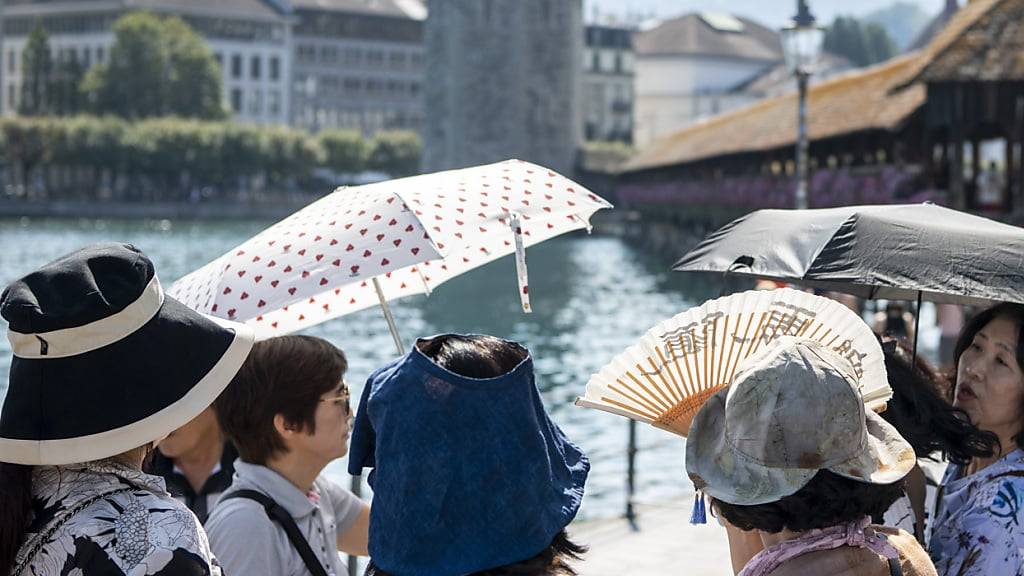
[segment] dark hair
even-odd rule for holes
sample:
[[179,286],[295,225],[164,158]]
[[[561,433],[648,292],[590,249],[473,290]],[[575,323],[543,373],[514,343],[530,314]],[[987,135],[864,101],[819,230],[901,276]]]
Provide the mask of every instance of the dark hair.
[[[577,573],[568,562],[581,559],[587,548],[571,541],[563,528],[555,537],[549,546],[533,557],[514,564],[471,573],[466,576],[576,576]],[[392,576],[391,574],[376,567],[371,560],[363,576]]]
[[517,344],[493,336],[448,334],[422,341],[417,344],[419,350],[438,365],[454,373],[465,377],[481,379],[498,377],[512,370],[527,357],[527,351]]
[[9,574],[13,571],[17,553],[22,545],[31,516],[32,503],[31,486],[33,466],[5,463],[0,463],[0,535],[0,574]]
[[214,404],[220,426],[238,450],[240,457],[246,462],[263,465],[276,454],[287,451],[284,441],[274,426],[274,417],[280,413],[289,425],[296,425],[311,433],[315,432],[315,412],[321,396],[337,387],[348,367],[344,353],[326,340],[310,336],[289,335],[257,342],[240,370]]
[[965,412],[952,406],[941,394],[942,378],[922,357],[918,356],[915,365],[911,364],[912,353],[904,344],[891,341],[883,345],[885,365],[893,395],[881,417],[888,421],[913,448],[917,457],[926,457],[937,451],[944,452],[952,463],[965,465],[974,457],[987,457],[995,454],[999,438],[993,433],[980,430],[971,424]]
[[756,505],[736,505],[713,499],[712,507],[734,526],[747,531],[756,529],[773,534],[788,529],[797,532],[828,527],[860,519],[865,516],[875,518],[883,516],[885,512],[903,493],[902,481],[883,485],[870,484],[846,478],[827,470],[820,470],[805,486],[795,493],[772,503]]
[[[962,329],[955,346],[954,353],[953,374],[955,378],[961,356],[972,343],[977,334],[992,321],[998,318],[1007,318],[1017,323],[1017,347],[1015,353],[1015,358],[1019,369],[1024,370],[1024,305],[1012,303],[1001,303],[980,312],[970,319]],[[1022,423],[1022,430],[1013,438],[1018,446],[1024,446],[1024,423]],[[955,391],[955,385],[950,389]]]

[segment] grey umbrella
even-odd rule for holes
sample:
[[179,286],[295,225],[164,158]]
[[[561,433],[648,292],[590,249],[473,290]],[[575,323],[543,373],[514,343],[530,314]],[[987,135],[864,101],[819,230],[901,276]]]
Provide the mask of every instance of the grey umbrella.
[[1024,229],[928,203],[908,205],[859,206],[808,210],[758,210],[738,219],[715,232],[675,263],[674,271],[717,272],[788,281],[810,287],[843,292],[870,299],[919,300],[968,305],[984,305],[999,301],[1024,303]]

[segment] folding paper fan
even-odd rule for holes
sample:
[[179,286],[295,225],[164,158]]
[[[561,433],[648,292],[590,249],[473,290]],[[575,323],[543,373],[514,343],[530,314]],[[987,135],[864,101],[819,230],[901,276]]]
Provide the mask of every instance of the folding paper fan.
[[709,301],[661,323],[647,332],[638,343],[617,356],[588,382],[585,395],[576,400],[576,405],[601,410],[634,419],[686,437],[693,417],[708,398],[728,385],[744,359],[763,349],[778,337],[788,335],[812,339],[832,349],[851,362],[865,404],[871,409],[882,410],[892,395],[887,379],[881,348],[872,331],[856,313],[836,301],[791,289],[749,291]]

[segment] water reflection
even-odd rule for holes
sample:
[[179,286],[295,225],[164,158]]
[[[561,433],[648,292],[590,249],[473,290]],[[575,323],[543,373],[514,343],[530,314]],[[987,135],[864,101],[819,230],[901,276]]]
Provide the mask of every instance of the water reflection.
[[[537,380],[553,417],[590,455],[593,469],[581,515],[590,517],[620,514],[624,508],[626,421],[615,416],[574,407],[571,402],[582,392],[588,377],[657,322],[719,292],[716,283],[667,271],[672,262],[645,255],[615,238],[578,235],[558,238],[527,250],[533,315],[521,313],[513,259],[507,258],[468,273],[439,287],[430,297],[414,297],[394,302],[393,311],[407,346],[415,337],[444,332],[471,332],[492,334],[521,341],[531,350],[536,362]],[[0,253],[0,279],[4,284],[46,262],[91,241],[114,240],[132,242],[151,256],[165,285],[214,258],[271,224],[265,222],[200,223],[24,220],[0,222],[0,237],[6,249]],[[379,310],[368,309],[314,328],[309,333],[330,339],[346,350],[350,360],[349,378],[357,395],[366,377],[373,369],[396,355]],[[651,447],[639,455],[641,499],[654,499],[691,490],[683,469],[683,441],[648,427],[640,427],[640,445]],[[5,389],[10,357],[9,346],[4,338],[0,343],[0,390]],[[330,465],[328,472],[347,482],[342,461]]]

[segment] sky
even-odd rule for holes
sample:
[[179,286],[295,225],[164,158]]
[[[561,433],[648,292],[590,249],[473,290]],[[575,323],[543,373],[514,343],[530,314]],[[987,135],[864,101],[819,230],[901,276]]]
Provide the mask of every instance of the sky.
[[[603,14],[615,14],[619,16],[637,12],[652,13],[659,17],[670,17],[692,12],[707,10],[729,12],[736,15],[745,16],[773,28],[782,27],[796,12],[796,0],[585,0],[586,16],[588,20],[592,19],[595,6]],[[895,0],[858,0],[854,3],[847,0],[809,0],[809,5],[812,12],[821,23],[831,22],[837,15],[861,15],[893,4]],[[925,11],[930,14],[938,13],[945,4],[945,0],[916,0],[917,4]]]

